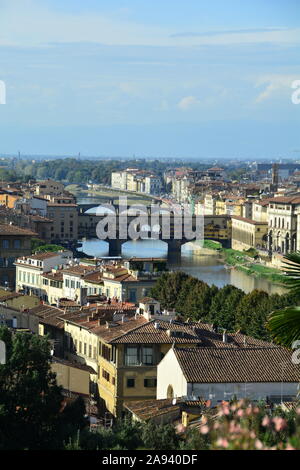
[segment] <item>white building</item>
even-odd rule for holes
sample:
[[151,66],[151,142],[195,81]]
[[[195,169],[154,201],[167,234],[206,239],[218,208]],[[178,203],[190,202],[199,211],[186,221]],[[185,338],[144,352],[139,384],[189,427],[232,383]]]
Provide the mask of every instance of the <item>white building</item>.
[[59,252],[52,252],[40,253],[19,258],[15,261],[16,271],[16,290],[17,292],[21,290],[27,293],[44,298],[45,293],[43,286],[43,275],[49,272],[54,268],[60,268],[68,264],[73,258],[72,252],[68,250],[63,250]]
[[285,254],[291,251],[300,250],[300,238],[298,234],[300,226],[300,195],[298,196],[281,196],[270,199],[268,207],[268,237],[269,247],[271,251]]
[[159,364],[157,370],[157,399],[188,397],[192,399],[200,398],[206,400],[210,399],[214,405],[223,400],[248,398],[252,400],[263,400],[269,398],[272,402],[290,401],[295,400],[298,390],[300,375],[299,365],[293,364],[290,351],[280,347],[265,343],[266,347],[225,347],[221,348],[205,347],[187,348],[183,349],[171,348]]

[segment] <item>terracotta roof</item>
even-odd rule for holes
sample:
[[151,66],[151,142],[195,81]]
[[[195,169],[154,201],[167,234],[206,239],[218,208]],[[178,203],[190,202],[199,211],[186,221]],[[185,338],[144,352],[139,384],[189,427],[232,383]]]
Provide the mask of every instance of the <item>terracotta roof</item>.
[[300,194],[299,196],[295,196],[295,195],[293,196],[280,196],[269,199],[269,202],[271,203],[275,203],[292,204],[300,204]]
[[22,297],[22,294],[15,292],[3,291],[5,290],[0,289],[0,302],[4,302],[11,299],[15,298]]
[[29,310],[29,313],[34,315],[38,317],[42,323],[62,329],[64,328],[64,320],[74,316],[74,312],[70,313],[65,313],[64,310],[54,307],[47,305],[40,305]]
[[291,382],[299,382],[300,378],[300,371],[299,366],[293,363],[291,357],[292,353],[284,348],[278,347],[264,347],[260,348],[190,348],[180,349],[174,348],[175,355],[186,379],[190,383],[232,383]]
[[268,225],[268,222],[261,222],[239,216],[232,216],[232,219],[239,220],[244,222],[249,223],[253,225]]
[[41,260],[50,259],[50,258],[58,256],[64,253],[68,253],[67,251],[63,250],[64,251],[56,252],[46,252],[38,253],[26,256],[27,259]]
[[14,225],[6,224],[0,224],[0,236],[5,235],[11,236],[15,235],[20,236],[27,236],[36,237],[37,235],[38,234],[28,229],[24,229]]
[[139,303],[143,303],[144,304],[149,303],[153,303],[153,302],[157,303],[158,301],[155,299],[151,297],[145,297],[141,299],[140,299]]
[[172,399],[163,399],[157,400],[153,399],[144,400],[130,401],[124,403],[124,407],[143,421],[146,420],[169,413],[178,413],[178,418],[180,414],[180,408],[179,404],[172,405]]
[[52,272],[44,273],[42,276],[48,279],[56,281],[63,281],[63,274],[61,269],[60,271],[54,272],[56,273]]
[[[171,344],[175,342],[183,344],[192,343],[200,343],[200,341],[197,330],[192,326],[183,323],[175,322],[170,323],[169,321],[159,320],[151,320],[127,332],[122,334],[118,337],[116,337],[109,342],[121,344],[119,343],[127,344],[131,343],[158,344]],[[155,327],[157,324],[158,328]]]
[[75,265],[63,269],[63,274],[69,274],[76,275],[81,277],[94,273],[98,274],[98,277],[101,273],[99,269],[99,267],[96,271],[95,266],[81,265]]

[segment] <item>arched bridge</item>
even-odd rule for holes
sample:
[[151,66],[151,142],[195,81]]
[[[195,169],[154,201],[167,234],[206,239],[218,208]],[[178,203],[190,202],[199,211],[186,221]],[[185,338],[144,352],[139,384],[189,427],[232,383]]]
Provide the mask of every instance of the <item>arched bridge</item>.
[[[139,223],[139,213],[131,215],[130,209],[127,214],[119,213],[119,207],[111,205],[112,215],[102,213],[99,209],[98,214],[88,213],[82,213],[81,209],[88,210],[95,206],[84,205],[79,207],[78,226],[78,234],[79,238],[96,238],[99,234],[99,222],[103,222],[107,221],[108,225],[115,230],[113,238],[100,238],[109,243],[109,256],[120,256],[122,251],[122,245],[126,242],[133,239],[130,233],[130,228],[139,233],[141,239],[154,239],[161,240],[167,243],[168,247],[168,257],[179,256],[181,252],[181,246],[188,242],[193,241],[189,232],[187,237],[188,229],[194,231],[198,228],[196,216],[192,216],[188,228],[183,217],[171,213],[168,217],[165,213],[157,213],[154,221],[150,208],[145,208],[145,213],[140,216],[143,221],[143,225]],[[203,225],[202,236],[206,239],[218,241],[225,247],[231,247],[231,221],[230,216],[224,215],[219,216],[213,215],[205,215],[203,219]],[[169,228],[166,228],[166,223]]]

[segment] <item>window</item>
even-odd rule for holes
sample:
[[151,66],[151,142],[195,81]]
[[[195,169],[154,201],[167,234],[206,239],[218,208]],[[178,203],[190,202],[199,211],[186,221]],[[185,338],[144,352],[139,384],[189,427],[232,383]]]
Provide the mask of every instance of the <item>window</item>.
[[82,343],[83,342],[79,341],[79,353],[83,352],[82,351]]
[[143,346],[142,351],[142,363],[146,365],[153,365],[153,347]]
[[75,287],[75,281],[73,280],[71,280],[71,288],[74,289]]
[[92,347],[93,346],[89,345],[89,356],[91,359],[92,355]]
[[135,386],[135,379],[133,378],[127,378],[127,388],[134,388]]
[[130,366],[135,365],[139,365],[140,361],[139,360],[138,347],[136,346],[127,346],[125,354],[125,365]]
[[115,377],[112,377],[112,385],[115,385]]
[[84,343],[84,355],[88,354],[87,353],[87,345],[88,344]]
[[136,289],[130,289],[129,292],[129,301],[135,303],[136,301]]
[[9,240],[3,240],[2,243],[2,247],[5,248],[9,248]]
[[69,287],[69,279],[65,279],[65,283],[66,287]]
[[109,381],[110,379],[110,374],[104,369],[102,369],[102,376],[105,380]]
[[110,361],[110,348],[107,346],[103,344],[102,345],[102,357],[108,361]]
[[147,388],[152,388],[156,387],[157,383],[157,379],[155,378],[146,378],[148,379],[144,379],[144,387]]
[[21,246],[21,241],[17,239],[13,241],[13,244],[14,248],[20,248]]

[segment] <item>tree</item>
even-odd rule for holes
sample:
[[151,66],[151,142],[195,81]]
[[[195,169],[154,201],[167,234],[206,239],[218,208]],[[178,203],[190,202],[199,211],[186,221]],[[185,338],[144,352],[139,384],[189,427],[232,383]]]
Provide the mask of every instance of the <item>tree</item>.
[[267,293],[261,290],[256,289],[243,297],[236,310],[236,329],[239,329],[248,335],[257,338],[268,340],[268,333],[265,327],[267,316],[270,311],[270,306],[269,297]]
[[142,439],[146,448],[154,450],[170,450],[177,449],[179,444],[179,439],[176,434],[175,429],[173,425],[158,425],[156,424],[151,420],[143,426],[142,435]]
[[[294,341],[299,340],[300,338],[300,307],[296,305],[273,311],[270,315],[267,322],[267,326],[274,340],[284,346],[291,348]],[[290,288],[290,292],[296,302],[300,295],[300,252],[290,253],[285,256],[286,272],[287,276],[286,285]]]
[[183,285],[183,282],[187,280],[191,277],[184,273],[179,271],[169,274],[165,272],[157,281],[151,291],[151,295],[159,301],[164,308],[176,308],[177,300]]
[[13,333],[6,327],[0,327],[0,339],[6,343],[7,357],[6,364],[0,365],[0,449],[57,449],[63,447],[63,441],[68,439],[76,429],[84,425],[81,403],[75,404],[71,410],[67,407],[62,411],[63,398],[60,387],[56,384],[56,375],[51,372],[51,364],[50,345],[48,339],[27,333]]
[[209,320],[217,324],[218,326],[227,330],[234,330],[236,323],[236,313],[238,306],[245,295],[243,291],[231,285],[226,285],[217,292],[213,298],[211,303],[211,307],[209,313]]

